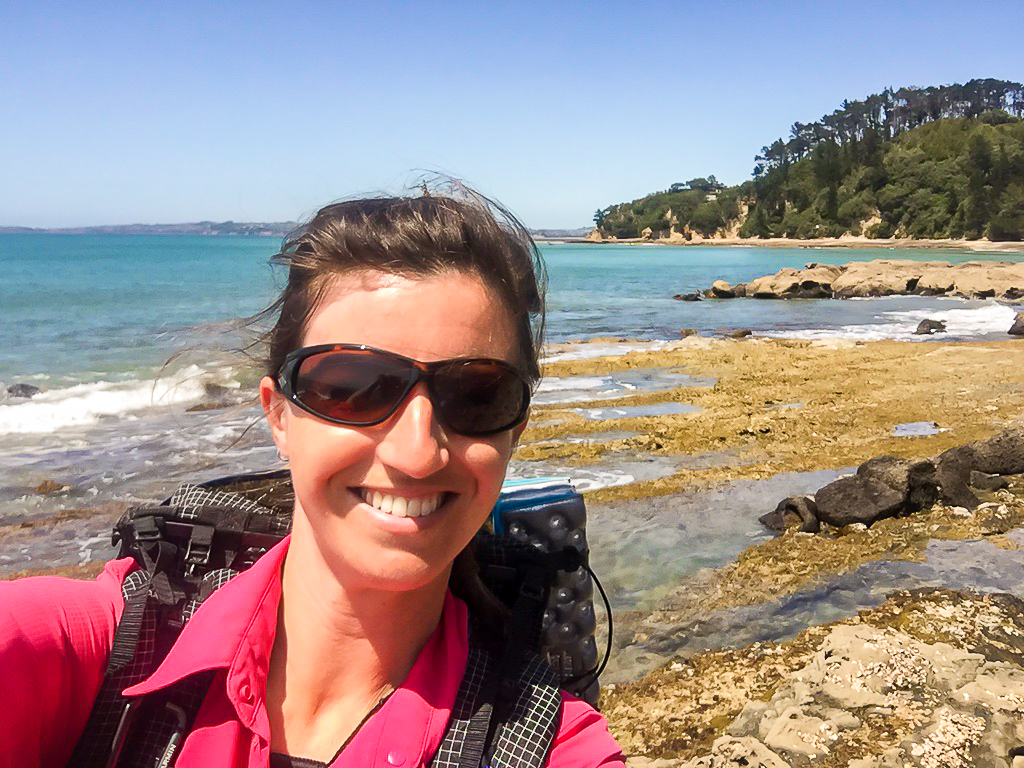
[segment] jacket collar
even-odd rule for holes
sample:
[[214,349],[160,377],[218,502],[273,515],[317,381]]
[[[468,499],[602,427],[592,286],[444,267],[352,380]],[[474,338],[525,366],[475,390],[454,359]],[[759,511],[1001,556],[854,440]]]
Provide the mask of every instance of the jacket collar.
[[241,573],[211,595],[200,607],[189,621],[157,670],[145,680],[126,689],[123,695],[130,696],[142,695],[167,687],[194,673],[219,668],[229,669],[229,691],[231,678],[243,678],[249,689],[264,687],[276,631],[278,607],[281,595],[280,571],[291,537],[287,537],[265,554],[249,569]]

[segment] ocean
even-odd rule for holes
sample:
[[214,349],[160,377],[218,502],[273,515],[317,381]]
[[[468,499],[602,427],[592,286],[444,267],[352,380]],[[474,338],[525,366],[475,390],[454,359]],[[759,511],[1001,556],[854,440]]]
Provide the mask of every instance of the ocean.
[[[240,237],[25,234],[0,236],[0,525],[32,527],[42,520],[74,518],[61,540],[28,534],[0,552],[0,573],[52,564],[73,564],[109,554],[109,518],[126,502],[164,498],[178,483],[279,466],[253,397],[258,374],[242,349],[254,339],[254,328],[241,322],[271,302],[283,277],[268,266],[279,243],[275,238]],[[911,334],[923,316],[946,320],[949,331],[927,339],[1004,339],[1016,309],[995,302],[916,297],[844,301],[769,302],[749,300],[680,302],[672,295],[706,289],[718,277],[734,283],[812,261],[833,263],[889,257],[953,261],[977,260],[977,253],[941,250],[780,249],[756,247],[689,247],[544,244],[549,286],[548,338],[551,343],[600,338],[628,342],[606,345],[610,352],[677,339],[686,327],[708,337],[746,328],[760,335],[800,338],[922,339]],[[678,375],[640,374],[633,378],[599,377],[542,384],[539,403],[611,397],[640,389],[670,388]],[[647,465],[580,474],[576,479],[584,489],[622,483],[673,469]],[[513,474],[578,473],[573,468],[513,465]],[[18,383],[41,389],[31,400],[11,396],[6,389]]]

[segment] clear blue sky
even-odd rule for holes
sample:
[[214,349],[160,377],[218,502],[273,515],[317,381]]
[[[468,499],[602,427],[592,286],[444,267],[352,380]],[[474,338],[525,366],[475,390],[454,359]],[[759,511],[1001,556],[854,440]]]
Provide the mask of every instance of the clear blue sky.
[[446,171],[505,203],[533,228],[590,225],[595,210],[697,176],[713,174],[730,185],[750,178],[754,154],[799,121],[814,121],[840,104],[892,86],[945,84],[979,77],[1024,80],[1020,33],[1024,25],[1024,2],[927,0],[664,2],[434,0],[411,2],[329,0],[193,2],[0,0],[0,225],[67,226],[98,224],[289,220],[308,215],[322,203],[356,194],[400,189],[422,169]]

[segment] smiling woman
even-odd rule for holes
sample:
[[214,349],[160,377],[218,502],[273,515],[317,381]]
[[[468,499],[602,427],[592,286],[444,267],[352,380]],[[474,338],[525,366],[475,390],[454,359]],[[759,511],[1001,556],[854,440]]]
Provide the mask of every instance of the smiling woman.
[[[289,269],[288,286],[266,315],[275,317],[259,396],[280,455],[288,461],[295,496],[291,535],[201,604],[155,674],[124,692],[127,697],[168,695],[180,681],[200,674],[213,676],[193,723],[181,714],[183,742],[175,752],[176,766],[466,765],[466,755],[449,749],[462,722],[462,689],[478,684],[477,676],[505,632],[501,608],[473,571],[470,544],[497,499],[512,451],[526,424],[530,392],[539,377],[538,353],[543,314],[542,271],[535,246],[517,221],[498,207],[459,187],[456,194],[351,201],[328,206],[285,243],[279,256]],[[0,585],[0,659],[9,679],[0,715],[9,726],[0,750],[0,765],[65,765],[90,713],[125,608],[120,589],[134,563],[116,560],[94,584],[36,578]],[[528,723],[537,696],[554,696],[556,710],[544,730],[518,730],[520,741],[484,756],[487,765],[622,766],[623,759],[601,716],[579,698],[543,687],[524,665],[523,686],[508,718]],[[124,755],[144,752],[131,742]]]

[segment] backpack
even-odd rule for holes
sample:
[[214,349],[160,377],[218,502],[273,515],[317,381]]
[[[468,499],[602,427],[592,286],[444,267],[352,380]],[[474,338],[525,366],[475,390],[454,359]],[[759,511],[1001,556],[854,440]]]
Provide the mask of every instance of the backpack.
[[[431,764],[439,768],[476,768],[480,766],[543,765],[557,730],[562,688],[596,704],[599,670],[594,636],[593,579],[587,563],[583,498],[565,481],[549,480],[509,483],[492,515],[491,531],[481,531],[474,542],[482,581],[509,609],[506,639],[497,651],[471,632],[470,658],[443,741]],[[184,485],[160,505],[132,507],[117,521],[112,538],[122,557],[133,557],[140,566],[123,581],[124,611],[116,631],[105,677],[84,731],[68,765],[81,768],[171,767],[212,681],[213,671],[195,674],[162,691],[142,697],[123,698],[119,692],[147,677],[157,668],[192,615],[214,591],[254,563],[290,531],[293,500],[288,472],[282,470],[227,477],[200,485]]]

